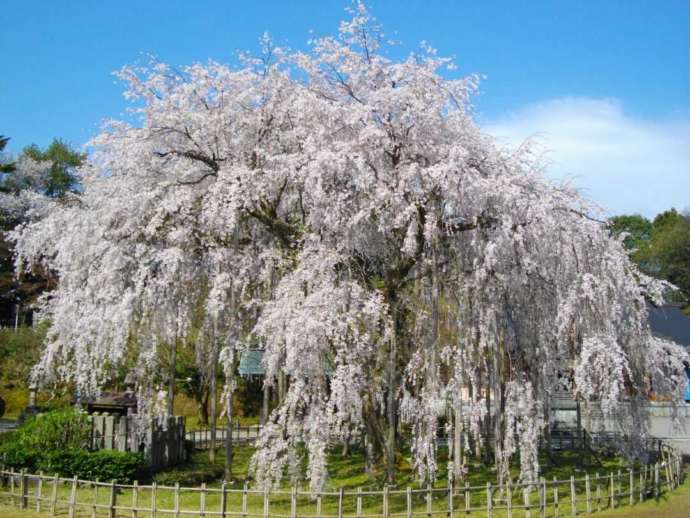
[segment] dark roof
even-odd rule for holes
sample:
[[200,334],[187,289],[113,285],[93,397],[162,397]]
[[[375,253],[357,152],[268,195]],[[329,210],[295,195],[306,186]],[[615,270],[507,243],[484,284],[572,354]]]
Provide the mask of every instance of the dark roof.
[[137,400],[136,395],[132,392],[102,392],[98,398],[83,398],[80,403],[94,406],[123,407],[137,407]]
[[649,306],[649,322],[652,333],[661,337],[670,339],[681,345],[690,347],[690,316],[684,314],[680,306],[674,305],[666,305],[658,307]]

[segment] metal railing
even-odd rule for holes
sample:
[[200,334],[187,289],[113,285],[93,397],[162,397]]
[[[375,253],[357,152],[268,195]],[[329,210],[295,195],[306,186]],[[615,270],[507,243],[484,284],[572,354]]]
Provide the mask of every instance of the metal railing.
[[[254,441],[259,435],[262,427],[259,425],[241,425],[238,420],[232,427],[231,437],[233,442],[242,443],[246,443]],[[186,431],[185,439],[193,443],[195,449],[201,450],[210,448],[213,440],[211,427],[201,427]],[[216,437],[215,435],[216,445],[219,447],[225,439],[228,432],[228,428],[223,426],[216,427]]]

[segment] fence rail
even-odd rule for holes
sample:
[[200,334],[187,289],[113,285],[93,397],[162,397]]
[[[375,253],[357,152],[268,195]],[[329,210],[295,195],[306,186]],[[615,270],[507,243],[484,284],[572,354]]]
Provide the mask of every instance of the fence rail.
[[388,487],[375,491],[361,489],[313,492],[294,487],[289,490],[265,490],[229,487],[225,483],[219,487],[193,487],[167,486],[107,483],[0,469],[0,500],[21,508],[47,512],[52,516],[80,516],[137,517],[199,516],[283,518],[358,518],[471,517],[483,516],[491,518],[524,516],[530,518],[570,516],[633,504],[651,498],[657,498],[678,486],[683,480],[682,461],[676,449],[662,446],[661,461],[635,470],[620,471],[566,479],[502,485],[433,487],[400,489]]
[[[210,448],[213,441],[212,429],[208,426],[187,431],[185,435],[186,440],[192,442],[195,449],[201,450]],[[259,425],[252,425],[242,426],[239,421],[232,425],[231,437],[234,442],[245,443],[254,441],[259,435],[262,427]],[[225,439],[228,432],[227,427],[216,427],[215,434],[216,445],[219,447]]]

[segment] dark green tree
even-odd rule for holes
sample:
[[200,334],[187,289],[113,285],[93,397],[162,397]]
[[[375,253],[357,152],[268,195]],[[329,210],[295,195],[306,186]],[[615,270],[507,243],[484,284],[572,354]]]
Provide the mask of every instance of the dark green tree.
[[616,234],[627,233],[624,243],[630,251],[631,259],[647,274],[667,280],[677,286],[680,290],[671,297],[687,305],[690,301],[690,213],[681,213],[672,208],[659,214],[651,221],[639,215],[624,215],[611,218],[610,225],[612,233]]
[[[0,173],[11,173],[15,170],[15,166],[14,162],[2,160],[0,162]],[[11,138],[0,135],[0,153],[4,153],[5,148],[10,139]]]
[[[25,148],[15,162],[4,161],[0,162],[0,191],[8,196],[19,195],[23,191],[31,190],[53,198],[61,198],[69,192],[78,193],[79,187],[76,170],[86,160],[86,155],[74,149],[67,143],[59,139],[55,139],[47,148],[42,149],[36,145],[31,145]],[[8,213],[0,212],[0,320],[6,325],[16,323],[20,307],[24,307],[51,286],[51,277],[44,272],[36,272],[32,275],[28,275],[19,280],[15,279],[12,246],[6,239],[6,233],[25,220],[25,215],[21,213]],[[38,176],[28,175],[22,170],[21,163],[22,158],[29,158],[46,166],[39,171]],[[0,153],[6,146],[9,138],[0,135]]]
[[86,158],[86,154],[74,150],[70,145],[59,139],[54,139],[52,143],[44,150],[35,145],[30,145],[23,150],[22,154],[39,162],[49,162],[50,165],[45,174],[44,183],[44,194],[51,197],[62,197],[68,192],[75,192],[78,188],[78,183],[75,173],[76,168],[83,164]]
[[611,217],[610,221],[610,226],[611,232],[615,235],[619,235],[625,232],[627,235],[624,240],[625,247],[632,251],[643,249],[648,246],[653,226],[651,222],[646,218],[638,214]]
[[642,256],[642,260],[646,261],[650,270],[674,284],[680,289],[682,300],[686,303],[690,302],[690,213],[682,214],[673,209],[660,214],[655,218],[649,246],[647,252]]

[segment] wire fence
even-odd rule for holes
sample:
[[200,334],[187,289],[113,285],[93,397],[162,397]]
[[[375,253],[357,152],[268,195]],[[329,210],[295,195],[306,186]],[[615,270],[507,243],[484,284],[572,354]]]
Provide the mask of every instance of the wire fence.
[[190,487],[129,484],[107,483],[0,469],[0,501],[25,509],[47,512],[50,516],[87,517],[164,517],[199,516],[283,518],[389,518],[437,517],[538,518],[570,516],[629,505],[662,495],[676,488],[683,481],[682,458],[675,448],[663,445],[658,463],[629,470],[535,482],[500,485],[431,487],[399,489],[388,487],[375,491],[361,489],[313,492],[295,487],[288,490],[266,490],[230,487],[225,483],[218,487]]

